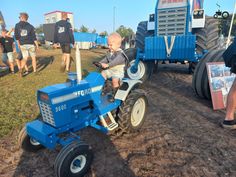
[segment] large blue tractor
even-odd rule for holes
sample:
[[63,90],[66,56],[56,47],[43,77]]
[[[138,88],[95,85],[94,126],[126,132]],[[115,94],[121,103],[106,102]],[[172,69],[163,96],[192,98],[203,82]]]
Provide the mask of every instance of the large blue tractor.
[[[88,171],[92,161],[93,154],[90,146],[84,143],[76,133],[80,130],[87,127],[92,127],[105,133],[109,133],[115,135],[127,132],[132,132],[138,130],[143,124],[147,108],[147,99],[143,90],[137,88],[141,81],[137,80],[123,79],[120,88],[116,93],[114,102],[110,102],[107,94],[103,95],[102,91],[104,87],[105,81],[100,73],[92,72],[81,81],[81,72],[76,73],[69,73],[69,82],[48,86],[37,91],[37,100],[41,115],[40,118],[26,124],[26,125],[19,134],[19,142],[22,148],[26,151],[35,152],[44,147],[51,149],[55,149],[59,144],[62,148],[55,161],[54,166],[57,177],[75,177],[82,176]],[[78,61],[80,57],[76,57],[76,63],[78,69],[80,65]],[[77,46],[76,56],[80,56],[79,51]],[[94,64],[99,67],[98,63]]]
[[193,72],[197,63],[203,58],[204,54],[218,48],[218,20],[211,17],[206,17],[203,8],[203,0],[157,0],[155,11],[155,13],[149,16],[149,20],[140,22],[137,28],[136,37],[136,47],[128,50],[126,52],[130,59],[130,67],[127,72],[127,77],[134,79],[139,79],[144,81],[148,79],[156,68],[159,61],[173,63],[179,62],[184,64],[189,63],[189,72]]

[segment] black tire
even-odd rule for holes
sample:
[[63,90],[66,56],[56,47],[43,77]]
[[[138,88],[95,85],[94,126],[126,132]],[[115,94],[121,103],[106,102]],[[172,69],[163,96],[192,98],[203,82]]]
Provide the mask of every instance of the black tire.
[[195,93],[197,94],[196,85],[196,81],[198,76],[198,72],[200,67],[200,64],[201,66],[204,60],[204,58],[208,57],[206,56],[210,54],[208,53],[210,52],[206,53],[197,65],[194,71],[192,78],[192,87]]
[[196,62],[189,62],[189,74],[195,73],[194,72],[198,63]]
[[154,31],[148,31],[147,28],[148,21],[143,21],[139,23],[137,29],[135,42],[135,44],[136,42],[135,47],[141,49],[141,51],[144,51],[145,49],[145,38],[149,36],[153,36],[154,35]]
[[222,18],[225,19],[227,19],[229,17],[229,13],[226,11],[225,10],[222,14]]
[[137,52],[136,48],[127,48],[129,49],[125,49],[124,52],[129,59],[130,60],[132,60],[136,58],[136,54]]
[[135,46],[143,51],[144,51],[145,45],[145,37],[149,36],[148,35],[147,24],[149,22],[145,21],[143,21],[139,23],[137,28],[136,37],[136,41],[135,39],[136,44]]
[[[147,26],[148,22],[147,21],[143,21],[138,24],[136,35],[135,46],[136,49],[130,49],[129,51],[126,51],[126,53],[130,53],[129,58],[130,66],[134,65],[135,60],[136,56],[136,50],[138,47],[143,53],[145,49],[145,38],[149,36],[153,36],[154,32],[153,31],[149,31],[147,30]],[[126,76],[131,79],[138,79],[143,81],[144,82],[150,78],[153,72],[154,61],[144,61],[140,60],[137,71],[132,73],[129,67],[126,72]]]
[[211,17],[206,17],[205,23],[205,27],[203,28],[201,28],[193,29],[193,32],[196,36],[196,45],[197,53],[201,54],[204,50],[206,50],[210,51],[215,50],[219,48],[219,43],[218,38],[219,40],[219,35],[218,20]]
[[208,76],[203,74],[206,74],[206,63],[211,61],[215,54],[215,51],[212,52],[208,52],[206,56],[205,54],[204,56],[200,61],[197,66],[198,68],[197,72],[195,73],[194,77],[196,77],[195,82],[195,87],[196,85],[195,89],[196,93],[199,97],[204,98],[202,81],[203,79],[204,78]]
[[195,92],[199,97],[207,99],[211,99],[210,90],[208,80],[207,70],[206,65],[207,62],[212,62],[223,61],[223,60],[222,56],[225,50],[226,49],[219,49],[221,50],[216,50],[209,52],[206,54],[204,56],[200,61],[197,66],[193,75],[192,82],[192,86]]
[[148,102],[146,97],[144,93],[141,89],[134,89],[136,90],[132,90],[126,99],[121,105],[119,108],[118,117],[118,123],[120,127],[124,132],[128,133],[136,131],[140,129],[144,122],[147,110],[147,106]]
[[39,150],[44,148],[45,147],[40,144],[40,143],[33,139],[27,134],[26,129],[27,128],[23,127],[19,134],[18,139],[18,146],[24,150],[24,151],[29,152],[35,152],[39,151]]
[[[203,78],[202,82],[203,88],[203,92],[204,98],[208,99],[209,101],[211,98],[211,96],[209,83],[208,76],[205,77]],[[217,53],[210,62],[224,62],[224,60],[222,56],[225,50],[226,49],[222,49],[218,52]],[[207,71],[208,70],[204,71],[207,72]],[[207,73],[205,74],[207,75]],[[202,75],[204,76],[204,74]]]
[[132,72],[132,68],[131,68],[135,63],[136,54],[137,50],[133,48],[132,48],[125,50],[125,54],[128,56],[129,60],[129,69],[128,67],[125,73],[126,77],[130,78],[131,79],[135,79],[140,80],[144,82],[148,80],[151,76],[153,72],[153,68],[154,66],[153,61],[145,61],[145,62],[141,60],[139,62],[138,67],[136,72]]
[[85,175],[88,171],[90,168],[93,158],[93,154],[91,149],[88,145],[80,143],[75,142],[66,146],[61,150],[56,158],[54,165],[54,169],[57,177],[81,177]]
[[151,76],[153,72],[153,68],[154,66],[153,62],[149,61],[150,62],[142,62],[144,61],[140,60],[137,68],[137,71],[135,72],[132,71],[132,67],[135,63],[135,60],[131,60],[133,61],[130,61],[130,67],[127,69],[126,74],[129,77],[127,78],[133,79],[140,80],[144,82],[148,80]]

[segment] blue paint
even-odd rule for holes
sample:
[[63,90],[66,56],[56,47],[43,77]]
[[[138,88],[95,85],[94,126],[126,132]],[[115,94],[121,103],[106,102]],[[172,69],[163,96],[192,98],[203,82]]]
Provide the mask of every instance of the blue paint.
[[[78,131],[89,126],[97,129],[102,132],[107,133],[108,129],[96,123],[100,122],[100,116],[107,116],[107,113],[119,107],[121,103],[120,99],[113,102],[109,102],[107,95],[103,96],[101,95],[103,84],[104,86],[105,81],[100,73],[92,72],[85,79],[80,82],[75,84],[67,83],[59,84],[48,86],[38,90],[37,95],[38,103],[42,117],[42,120],[37,120],[30,122],[26,124],[26,129],[27,133],[30,137],[34,139],[44,146],[50,149],[54,149],[57,144],[64,146],[69,144],[74,141],[80,141],[80,136],[75,136],[74,132]],[[69,136],[61,138],[61,134],[66,132]]]

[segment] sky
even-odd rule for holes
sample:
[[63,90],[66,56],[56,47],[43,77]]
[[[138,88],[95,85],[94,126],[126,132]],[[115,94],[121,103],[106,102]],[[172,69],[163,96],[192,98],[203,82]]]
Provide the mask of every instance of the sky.
[[[154,13],[157,0],[0,0],[0,10],[3,15],[8,29],[14,27],[18,21],[19,13],[22,12],[27,12],[29,15],[29,22],[36,27],[44,23],[44,14],[50,12],[58,10],[59,11],[63,11],[72,12],[74,15],[74,22],[75,28],[79,29],[83,25],[91,31],[95,28],[98,33],[105,31],[109,33],[113,32],[113,27],[114,11],[115,13],[115,28],[117,29],[120,25],[124,25],[126,27],[130,27],[135,33],[138,23],[141,21],[148,20],[149,14]],[[213,16],[215,12],[218,8],[215,3],[221,4],[221,10],[224,11],[233,12],[234,4],[236,0],[204,0],[204,8],[207,15]]]

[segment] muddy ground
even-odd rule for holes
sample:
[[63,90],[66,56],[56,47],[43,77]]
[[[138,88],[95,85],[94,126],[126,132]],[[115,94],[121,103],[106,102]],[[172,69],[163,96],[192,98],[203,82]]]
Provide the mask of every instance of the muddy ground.
[[[197,97],[194,93],[191,86],[192,75],[187,74],[187,66],[181,65],[160,65],[158,72],[153,75],[151,79],[144,87],[147,93],[149,101],[149,110],[144,124],[140,132],[124,135],[118,139],[112,140],[107,136],[92,129],[87,129],[81,132],[82,138],[93,147],[94,155],[94,160],[91,169],[86,177],[130,177],[134,176],[147,177],[167,177],[171,176],[182,177],[188,177],[201,176],[208,177],[227,176],[236,177],[236,131],[225,130],[219,126],[219,122],[223,119],[225,111],[213,111],[211,102]],[[14,144],[18,132],[14,132],[12,136],[0,140],[0,177],[14,176],[19,177],[53,177],[54,173],[53,164],[58,151],[42,150],[35,154],[22,152],[22,150],[17,150]]]

